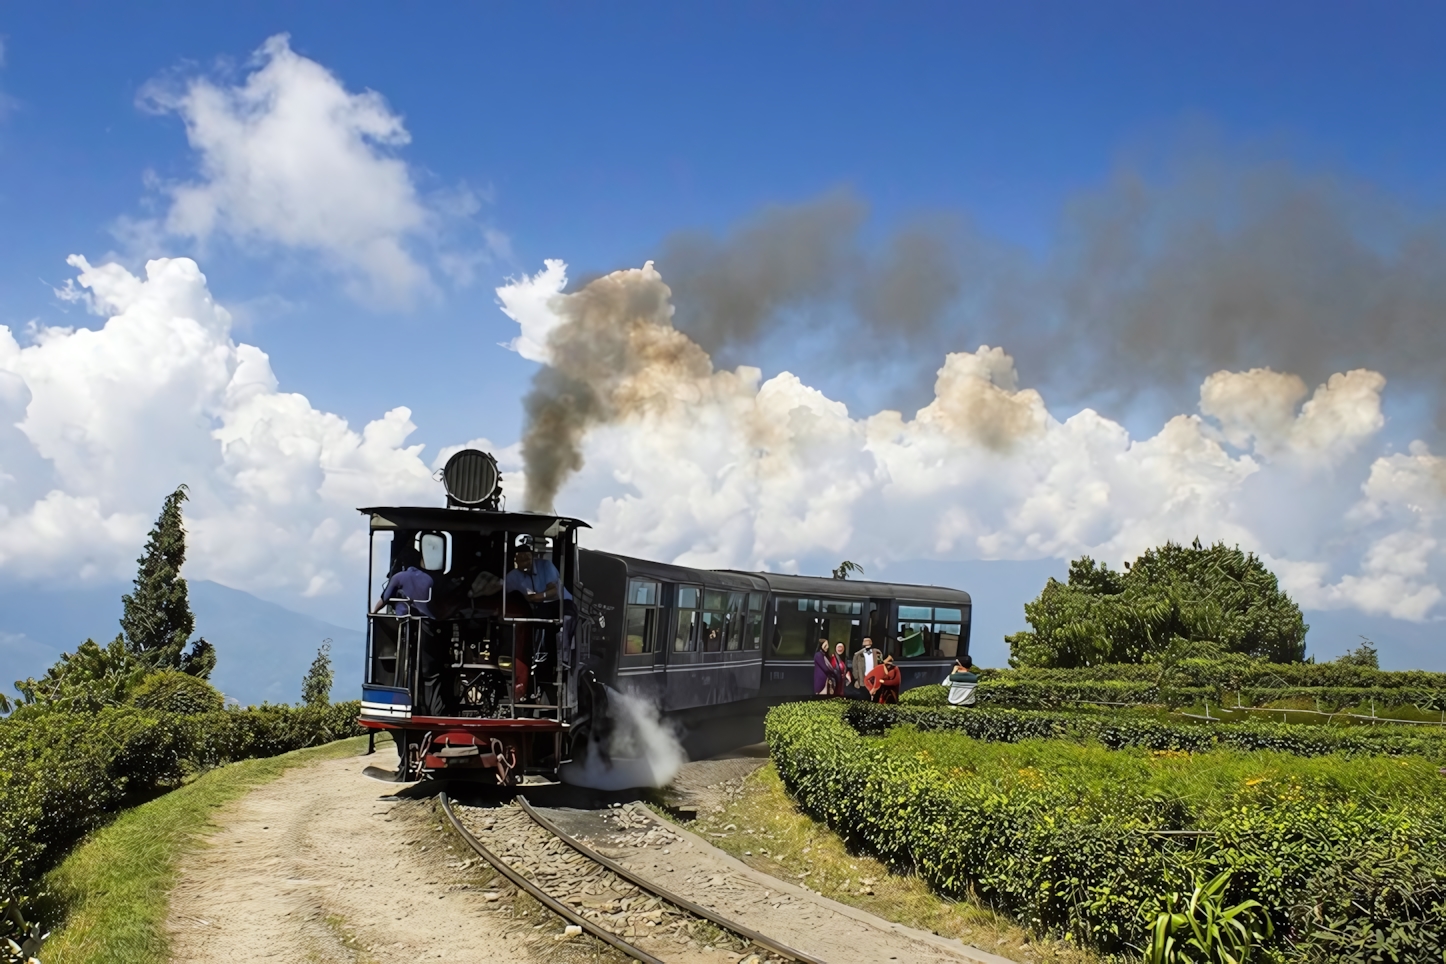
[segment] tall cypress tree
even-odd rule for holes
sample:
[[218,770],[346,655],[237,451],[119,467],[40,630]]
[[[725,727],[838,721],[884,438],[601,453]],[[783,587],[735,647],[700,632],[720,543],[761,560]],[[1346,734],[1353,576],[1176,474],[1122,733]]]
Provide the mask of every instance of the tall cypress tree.
[[158,669],[180,669],[203,678],[208,676],[215,663],[214,648],[203,640],[198,641],[191,654],[183,653],[194,629],[194,617],[189,607],[187,584],[179,573],[185,559],[185,538],[181,507],[188,497],[184,483],[167,497],[138,562],[138,572],[134,582],[134,592],[123,597],[124,612],[120,621],[128,649]]

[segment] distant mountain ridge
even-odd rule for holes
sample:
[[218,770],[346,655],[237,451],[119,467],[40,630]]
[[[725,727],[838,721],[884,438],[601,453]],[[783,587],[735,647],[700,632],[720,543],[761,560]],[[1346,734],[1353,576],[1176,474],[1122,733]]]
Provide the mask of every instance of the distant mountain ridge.
[[[191,606],[196,617],[196,633],[216,645],[219,660],[212,680],[221,691],[245,704],[300,701],[302,679],[323,639],[330,638],[336,682],[331,693],[336,701],[358,695],[365,647],[364,633],[295,612],[242,591],[204,580],[189,581]],[[0,589],[0,688],[10,693],[12,681],[41,674],[65,652],[71,652],[88,637],[104,644],[118,634],[122,595],[132,589],[128,582],[108,586],[67,589],[17,587]]]

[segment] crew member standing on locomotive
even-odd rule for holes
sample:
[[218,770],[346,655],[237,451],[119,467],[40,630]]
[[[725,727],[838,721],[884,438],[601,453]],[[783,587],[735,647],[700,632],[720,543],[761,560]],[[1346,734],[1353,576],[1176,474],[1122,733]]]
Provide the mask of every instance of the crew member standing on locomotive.
[[[557,646],[558,654],[566,664],[570,659],[571,629],[575,608],[571,594],[561,583],[561,576],[550,559],[535,556],[531,543],[522,542],[515,548],[514,567],[506,576],[505,587],[508,594],[517,593],[524,597],[534,618],[556,617],[557,612],[556,601],[560,592],[563,600],[563,623],[561,637]],[[531,660],[534,673],[551,659],[547,637],[543,636]]]
[[440,654],[435,651],[433,625],[434,614],[430,607],[434,583],[431,576],[419,567],[422,558],[414,549],[402,548],[396,555],[393,571],[373,611],[379,612],[390,603],[397,616],[415,615],[422,617],[417,623],[419,661],[418,665],[422,691],[417,695],[429,716],[445,716],[441,679],[443,662]]

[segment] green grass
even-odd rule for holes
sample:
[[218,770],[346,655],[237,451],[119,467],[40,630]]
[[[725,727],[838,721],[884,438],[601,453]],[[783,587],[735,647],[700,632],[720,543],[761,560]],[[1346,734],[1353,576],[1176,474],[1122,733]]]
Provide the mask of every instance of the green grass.
[[1177,804],[1196,821],[1204,821],[1231,808],[1289,806],[1302,800],[1352,800],[1370,807],[1388,808],[1437,800],[1444,782],[1435,763],[1418,757],[1303,757],[1285,753],[1226,749],[1197,753],[1129,748],[1114,750],[1096,744],[1057,740],[1026,740],[1015,743],[988,743],[955,732],[918,730],[910,726],[896,726],[883,737],[869,738],[897,754],[916,757],[960,780],[979,781],[997,786],[1006,793],[1018,790],[1042,791],[1060,796],[1062,802],[1083,812],[1103,814],[1142,805],[1155,810],[1164,802]]
[[45,964],[162,964],[170,959],[166,923],[170,891],[175,883],[179,858],[215,828],[211,816],[221,807],[296,766],[358,754],[366,740],[359,737],[267,758],[243,761],[209,771],[188,784],[147,803],[121,813],[114,821],[89,837],[46,877],[44,887],[55,899],[65,918],[41,951]]

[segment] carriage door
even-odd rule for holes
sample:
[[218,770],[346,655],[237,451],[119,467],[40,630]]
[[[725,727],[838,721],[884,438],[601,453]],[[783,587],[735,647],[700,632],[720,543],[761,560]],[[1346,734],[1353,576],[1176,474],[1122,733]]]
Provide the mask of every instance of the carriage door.
[[899,654],[889,634],[889,627],[892,622],[892,599],[876,598],[869,601],[866,624],[867,628],[866,634],[871,638],[876,648],[884,655],[892,654],[898,660]]

